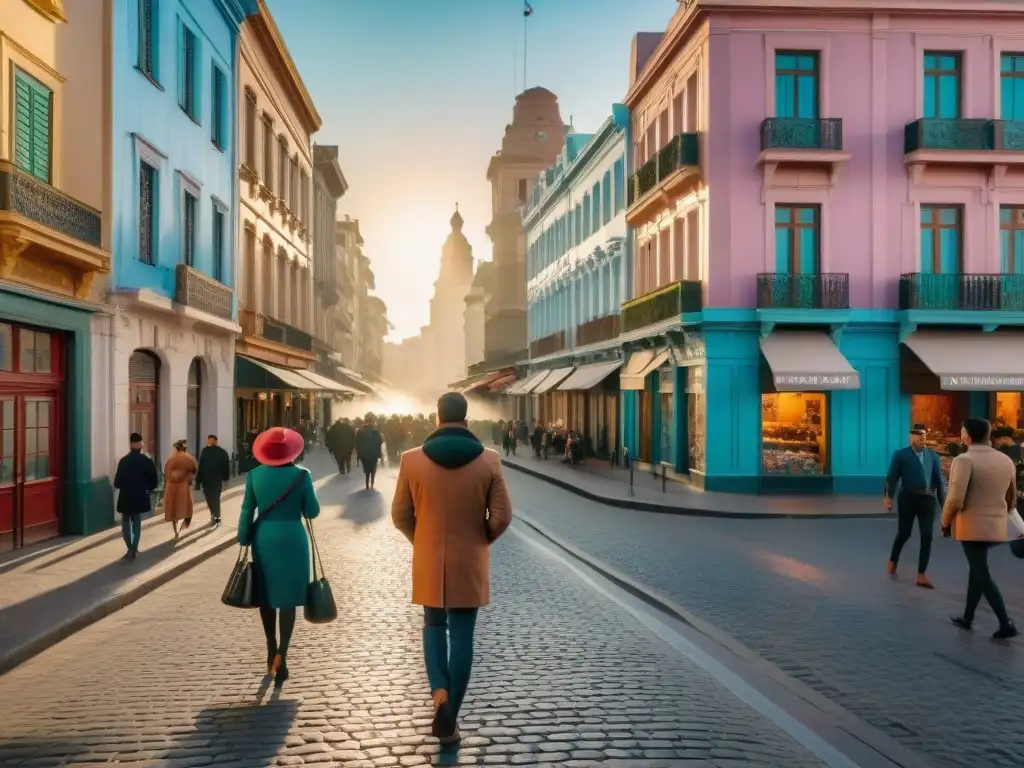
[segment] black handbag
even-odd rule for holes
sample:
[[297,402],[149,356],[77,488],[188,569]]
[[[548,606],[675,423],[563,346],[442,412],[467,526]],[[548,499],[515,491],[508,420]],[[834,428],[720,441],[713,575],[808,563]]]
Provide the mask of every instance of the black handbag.
[[332,589],[323,572],[323,568],[310,519],[305,518],[313,553],[313,579],[307,587],[304,609],[304,615],[307,621],[316,624],[323,624],[331,622],[337,618],[337,608]]
[[[240,608],[254,608],[259,607],[260,602],[255,583],[254,563],[250,556],[250,546],[242,545],[221,598],[221,602],[229,607]],[[255,531],[258,523],[283,502],[299,485],[303,478],[303,473],[300,473],[279,498],[264,510],[259,510],[259,515],[250,527],[250,541],[254,540]]]

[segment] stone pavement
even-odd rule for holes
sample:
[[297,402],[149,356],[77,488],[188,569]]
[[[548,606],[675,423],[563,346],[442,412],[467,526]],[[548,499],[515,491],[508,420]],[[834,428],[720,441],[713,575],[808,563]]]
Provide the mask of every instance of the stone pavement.
[[0,678],[0,701],[18,701],[0,720],[0,763],[5,767],[115,763],[141,768],[201,766],[253,768],[310,764],[354,768],[451,764],[522,765],[743,768],[821,766],[806,751],[604,597],[510,532],[495,548],[492,559],[494,605],[481,613],[473,687],[465,708],[462,749],[442,751],[429,736],[430,704],[420,654],[422,613],[409,604],[409,545],[390,525],[389,510],[394,468],[377,477],[382,494],[361,491],[358,477],[332,479],[320,490],[323,512],[314,526],[339,605],[339,620],[325,627],[298,622],[290,660],[292,677],[277,694],[262,677],[265,654],[257,614],[223,607],[218,598],[234,558],[233,551],[214,558],[132,605],[54,647]]
[[[192,529],[178,541],[173,540],[173,528],[158,515],[144,521],[139,556],[133,563],[122,559],[125,549],[119,527],[89,537],[67,540],[60,546],[47,546],[45,542],[30,550],[14,552],[0,564],[0,674],[70,634],[135,600],[205,559],[231,546],[234,538],[244,485],[244,476],[227,489],[222,499],[222,527],[215,532],[209,525],[209,514],[205,504],[197,504]],[[316,452],[310,455],[308,465],[316,478],[330,477],[337,471],[326,453]]]
[[632,495],[629,490],[629,470],[611,467],[608,462],[589,460],[584,464],[569,466],[553,455],[546,460],[535,457],[521,446],[518,455],[503,458],[503,463],[511,469],[544,480],[572,493],[613,506],[637,510],[708,517],[743,518],[797,518],[892,517],[882,508],[879,497],[832,496],[824,504],[819,496],[764,496],[715,492],[705,492],[669,478],[663,492],[661,475],[638,469],[634,471]]
[[[898,580],[886,579],[884,570],[895,529],[893,520],[739,520],[699,519],[626,510],[590,502],[525,475],[509,473],[510,490],[517,512],[725,632],[786,673],[927,758],[934,765],[966,768],[1024,766],[1024,640],[1002,644],[989,638],[997,623],[983,602],[972,634],[952,628],[947,617],[962,610],[968,570],[960,547],[936,532],[929,574],[938,588],[931,592],[913,586],[918,549],[916,533],[904,551]],[[992,552],[992,570],[1018,623],[1024,623],[1024,583],[1020,563],[1003,547]]]

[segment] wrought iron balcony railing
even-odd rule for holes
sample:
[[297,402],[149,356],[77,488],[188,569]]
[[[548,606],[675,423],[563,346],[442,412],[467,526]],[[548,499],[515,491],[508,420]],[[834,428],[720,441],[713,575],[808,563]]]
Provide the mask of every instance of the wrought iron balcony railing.
[[584,346],[616,338],[619,333],[619,314],[599,317],[576,326],[575,346]]
[[905,154],[920,150],[1003,151],[1024,151],[1024,121],[1013,121],[978,119],[943,119],[923,118],[908,124],[905,128]]
[[530,357],[534,358],[556,353],[566,348],[566,335],[565,331],[559,331],[537,340],[530,344]]
[[935,274],[907,273],[900,276],[899,291],[899,308],[905,310],[953,310],[976,311],[1007,310],[1024,311],[1024,274]]
[[176,268],[176,285],[175,302],[182,304],[226,320],[231,320],[232,316],[233,293],[232,289],[189,266],[179,263]]
[[761,123],[761,149],[803,149],[839,151],[843,149],[843,122],[841,118],[768,118]]
[[313,338],[310,334],[251,310],[239,310],[239,323],[242,328],[243,335],[252,336],[261,338],[307,352],[313,352]]
[[698,281],[679,281],[629,301],[622,305],[620,325],[622,332],[629,332],[679,316],[684,313],[698,312],[702,310],[702,284]]
[[677,135],[634,173],[627,187],[628,196],[627,205],[631,205],[652,190],[662,181],[683,167],[696,166],[699,162],[699,146],[698,135],[694,133],[686,133]]
[[849,275],[844,273],[809,274],[761,273],[757,275],[757,293],[756,306],[760,309],[849,309]]
[[18,214],[46,228],[90,246],[102,248],[102,218],[99,212],[79,202],[52,186],[41,181],[6,162],[0,162],[0,210]]

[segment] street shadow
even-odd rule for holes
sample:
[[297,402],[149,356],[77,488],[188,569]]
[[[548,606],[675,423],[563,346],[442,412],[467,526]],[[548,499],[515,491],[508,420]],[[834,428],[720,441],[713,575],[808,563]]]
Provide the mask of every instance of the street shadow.
[[354,523],[358,526],[368,525],[382,518],[385,512],[385,501],[383,495],[374,490],[366,490],[360,489],[349,494],[346,499],[341,517]]
[[89,755],[94,751],[91,745],[75,741],[35,736],[31,738],[19,738],[0,742],[0,766],[17,766],[22,764],[55,765],[70,763],[75,764],[79,758]]
[[276,764],[280,750],[285,746],[289,731],[294,726],[298,712],[298,701],[291,699],[283,699],[276,693],[264,701],[260,698],[247,703],[229,704],[208,707],[200,711],[195,718],[193,730],[177,736],[164,754],[155,762],[154,767],[187,765],[210,754],[211,745],[216,745],[216,754],[251,768],[266,768]]

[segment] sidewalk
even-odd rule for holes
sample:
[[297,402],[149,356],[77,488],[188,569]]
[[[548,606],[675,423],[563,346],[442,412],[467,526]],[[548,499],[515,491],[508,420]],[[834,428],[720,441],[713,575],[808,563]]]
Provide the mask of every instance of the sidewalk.
[[543,480],[586,498],[612,506],[661,513],[696,516],[744,519],[785,518],[813,519],[818,518],[876,518],[892,516],[881,507],[880,498],[837,496],[824,498],[817,496],[764,496],[702,491],[669,479],[663,493],[660,473],[656,478],[648,471],[635,470],[633,493],[630,495],[628,470],[612,468],[608,462],[591,460],[582,465],[570,466],[553,456],[544,461],[525,453],[501,459],[505,466]]
[[[160,513],[143,521],[139,553],[135,562],[122,559],[125,549],[119,526],[88,537],[59,539],[25,551],[17,551],[0,563],[0,675],[79,630],[132,603],[210,557],[235,545],[237,524],[244,488],[244,476],[239,477],[226,489],[222,499],[222,526],[215,531],[210,525],[207,504],[197,502],[191,530],[175,542],[171,525],[165,523]],[[307,465],[318,483],[337,474],[331,457],[318,451],[307,455]]]

